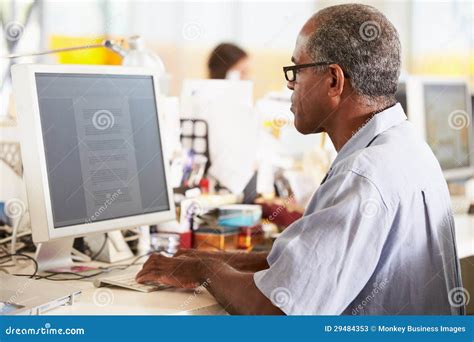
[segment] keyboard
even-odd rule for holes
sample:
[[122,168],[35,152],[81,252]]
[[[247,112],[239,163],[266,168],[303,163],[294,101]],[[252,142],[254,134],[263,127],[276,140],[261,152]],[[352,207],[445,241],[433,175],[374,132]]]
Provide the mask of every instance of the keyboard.
[[102,277],[94,280],[94,287],[100,287],[110,285],[121,287],[129,289],[146,293],[166,289],[172,286],[161,284],[162,285],[150,284],[143,284],[136,282],[135,278],[136,274],[134,273],[128,273],[112,276]]

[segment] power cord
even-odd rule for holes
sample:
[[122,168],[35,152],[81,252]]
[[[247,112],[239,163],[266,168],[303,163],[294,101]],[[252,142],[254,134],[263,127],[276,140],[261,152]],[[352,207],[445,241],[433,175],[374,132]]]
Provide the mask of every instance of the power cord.
[[[100,268],[97,272],[90,274],[85,274],[70,272],[64,271],[66,272],[60,272],[46,271],[47,275],[43,276],[36,276],[36,279],[44,279],[52,281],[62,281],[77,280],[81,280],[95,277],[109,272],[115,270],[124,270],[136,264],[142,258],[147,256],[151,254],[152,252],[136,257],[131,263],[119,265],[113,265],[108,267]],[[65,276],[63,275],[70,276],[74,276],[70,278],[53,278],[56,276]]]
[[[32,257],[26,254],[20,253],[9,254],[11,253],[1,256],[0,255],[0,260],[5,259],[6,257],[7,261],[0,262],[0,265],[4,264],[4,263],[9,261],[14,257],[22,257],[28,259],[32,261],[34,265],[34,270],[33,274],[14,274],[12,275],[19,276],[28,276],[29,278],[33,278],[37,277],[38,268],[38,264],[36,260]],[[6,266],[0,266],[0,269],[5,269]],[[10,273],[8,271],[4,270],[6,273]],[[10,265],[13,266],[15,265]]]
[[[150,252],[137,257],[133,261],[127,264],[112,265],[112,266],[101,268],[96,272],[92,274],[85,274],[70,272],[60,272],[46,271],[47,275],[42,276],[37,274],[38,272],[38,264],[36,260],[32,257],[26,254],[20,253],[10,254],[10,253],[0,256],[0,269],[9,274],[11,273],[4,269],[8,266],[1,266],[3,264],[11,260],[15,256],[22,257],[32,261],[34,265],[34,272],[31,274],[11,274],[15,276],[25,276],[39,280],[40,279],[44,279],[52,281],[60,281],[81,280],[95,277],[109,272],[115,270],[124,270],[136,264],[140,259],[149,255],[154,252]],[[62,275],[69,275],[75,277],[68,278],[64,278],[56,279],[53,277]],[[2,259],[7,259],[7,261],[2,261]],[[8,265],[11,266],[16,266],[14,265]]]

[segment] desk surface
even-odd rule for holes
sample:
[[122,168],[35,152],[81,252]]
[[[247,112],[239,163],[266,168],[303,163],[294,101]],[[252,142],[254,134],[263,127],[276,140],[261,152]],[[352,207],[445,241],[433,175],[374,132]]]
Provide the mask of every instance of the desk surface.
[[[225,315],[226,313],[209,292],[201,288],[196,290],[172,289],[157,291],[149,293],[145,293],[116,287],[104,287],[96,288],[90,279],[80,280],[62,281],[62,283],[78,288],[82,291],[76,302],[71,306],[63,306],[47,312],[46,314],[57,315]],[[31,273],[33,269],[29,262],[27,267],[16,267],[9,270],[11,271],[26,274]],[[92,266],[110,266],[110,264],[98,263],[94,262],[86,264]],[[141,266],[137,265],[129,269],[138,272]]]
[[[48,312],[48,314],[59,315],[223,315],[227,313],[206,290],[192,290],[172,289],[146,293],[114,287],[107,287],[95,288],[91,280],[75,280],[64,282],[70,285],[82,290],[82,294],[74,305],[61,307]],[[456,215],[455,218],[458,255],[460,259],[474,256],[474,215]],[[18,267],[9,271],[21,273],[30,273],[33,267],[29,262],[27,267]],[[95,262],[88,265],[95,266],[111,266],[108,264]],[[141,266],[137,265],[134,270],[138,271]]]

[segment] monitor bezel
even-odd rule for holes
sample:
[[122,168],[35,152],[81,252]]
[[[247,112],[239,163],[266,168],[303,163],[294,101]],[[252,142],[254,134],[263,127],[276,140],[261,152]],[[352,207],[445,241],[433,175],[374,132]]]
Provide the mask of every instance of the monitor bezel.
[[21,138],[22,159],[24,167],[24,177],[26,184],[28,199],[28,207],[32,228],[33,242],[44,242],[60,238],[85,236],[85,235],[158,223],[175,219],[176,215],[172,189],[170,183],[169,166],[163,150],[161,151],[164,161],[164,169],[168,199],[168,209],[163,211],[98,221],[55,228],[52,211],[51,198],[44,146],[35,76],[38,73],[120,75],[143,76],[151,76],[153,81],[155,101],[161,146],[164,146],[163,118],[159,106],[159,75],[151,70],[143,68],[111,66],[64,65],[18,64],[11,67],[14,93]]
[[[407,103],[408,113],[408,118],[419,131],[423,138],[428,143],[427,139],[426,116],[426,110],[424,98],[424,85],[460,85],[465,87],[466,106],[468,113],[471,113],[471,120],[470,124],[473,125],[473,119],[468,79],[461,77],[426,76],[425,76],[411,76],[405,80],[406,84]],[[469,159],[470,165],[456,168],[443,169],[443,174],[447,180],[451,180],[468,178],[474,175],[474,156]],[[472,129],[468,126],[468,139],[469,149],[472,153],[474,149],[473,133]]]

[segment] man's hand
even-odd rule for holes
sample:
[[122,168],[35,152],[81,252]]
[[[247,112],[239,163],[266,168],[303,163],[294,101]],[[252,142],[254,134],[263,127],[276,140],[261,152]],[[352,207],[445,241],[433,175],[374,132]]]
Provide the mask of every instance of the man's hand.
[[195,288],[206,281],[208,290],[222,306],[226,311],[232,314],[244,314],[248,315],[263,314],[267,315],[284,313],[277,307],[256,287],[253,277],[254,273],[237,270],[228,263],[215,258],[205,258],[191,256],[194,251],[170,258],[157,254],[153,254],[144,265],[142,270],[138,273],[136,278],[139,283],[154,283],[165,284],[183,288]]
[[200,284],[200,273],[201,267],[199,259],[188,257],[184,255],[173,257],[167,257],[160,254],[152,254],[143,266],[142,270],[137,274],[136,279],[139,283],[165,284],[180,288],[197,288]]

